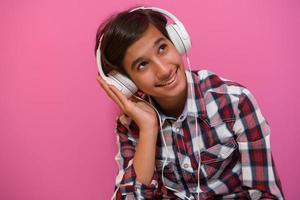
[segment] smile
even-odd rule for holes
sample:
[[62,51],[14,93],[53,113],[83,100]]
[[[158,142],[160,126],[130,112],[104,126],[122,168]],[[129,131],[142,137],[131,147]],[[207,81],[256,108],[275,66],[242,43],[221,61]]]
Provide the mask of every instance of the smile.
[[163,87],[168,86],[175,82],[177,78],[177,73],[178,67],[176,70],[169,80],[166,81],[157,85],[159,87]]

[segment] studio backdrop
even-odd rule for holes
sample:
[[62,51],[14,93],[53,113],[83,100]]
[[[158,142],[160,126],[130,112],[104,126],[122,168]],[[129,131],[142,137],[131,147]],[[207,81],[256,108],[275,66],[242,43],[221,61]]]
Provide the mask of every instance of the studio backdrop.
[[300,174],[299,152],[300,148],[299,119],[298,114],[299,110],[300,38],[300,3],[296,0],[250,0],[246,1],[232,0],[209,1],[187,0],[143,1],[133,0],[113,1],[95,0],[91,1],[77,0],[47,0],[35,1],[1,0],[0,5],[0,171],[0,200],[100,200],[109,199],[113,192],[117,166],[114,157],[117,151],[116,136],[114,132],[115,120],[119,112],[118,108],[104,93],[96,80],[97,70],[94,49],[96,32],[100,23],[112,14],[134,6],[142,5],[160,7],[173,13],[183,22],[192,39],[192,47],[189,53],[192,69],[207,69],[225,78],[238,82],[247,87],[255,96],[261,109],[271,128],[271,146],[278,173],[281,179],[286,199],[291,200],[300,200],[299,184]]

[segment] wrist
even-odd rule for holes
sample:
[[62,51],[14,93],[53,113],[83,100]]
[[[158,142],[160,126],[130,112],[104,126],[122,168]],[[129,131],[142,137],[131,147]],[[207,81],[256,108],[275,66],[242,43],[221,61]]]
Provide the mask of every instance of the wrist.
[[144,126],[140,127],[140,132],[148,134],[148,135],[151,134],[151,135],[156,134],[157,136],[158,132],[158,127],[156,126]]
[[140,130],[140,135],[143,136],[148,137],[148,138],[152,136],[155,136],[155,138],[158,134],[158,127],[153,126],[151,127],[141,127]]

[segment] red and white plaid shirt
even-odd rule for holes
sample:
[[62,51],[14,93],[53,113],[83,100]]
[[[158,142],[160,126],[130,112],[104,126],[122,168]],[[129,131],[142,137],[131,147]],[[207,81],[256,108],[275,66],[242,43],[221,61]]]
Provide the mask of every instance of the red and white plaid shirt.
[[[119,166],[119,170],[116,180],[115,192],[112,199],[196,199],[210,200],[221,199],[284,199],[279,178],[276,171],[270,148],[270,129],[266,120],[263,116],[254,97],[247,88],[235,82],[222,78],[207,70],[186,72],[188,87],[188,96],[184,110],[180,117],[174,118],[166,116],[159,110],[163,132],[159,133],[156,148],[156,167],[151,184],[147,186],[137,181],[133,163],[134,154],[139,138],[139,131],[134,121],[124,115],[119,116],[116,121],[117,125],[115,130],[117,137],[119,151],[116,156],[116,160]],[[198,179],[199,147],[200,151],[200,190],[198,186]],[[162,168],[166,158],[168,163],[164,168],[162,182]],[[197,119],[198,135],[196,131],[195,118]],[[162,139],[164,135],[166,147]]]

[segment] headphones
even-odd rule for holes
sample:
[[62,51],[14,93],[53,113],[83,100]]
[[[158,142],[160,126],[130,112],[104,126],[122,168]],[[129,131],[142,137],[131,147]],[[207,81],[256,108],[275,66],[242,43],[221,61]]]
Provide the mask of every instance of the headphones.
[[[181,55],[186,54],[191,47],[191,41],[188,33],[183,25],[174,15],[163,9],[154,7],[138,7],[128,11],[131,12],[138,10],[151,10],[156,11],[163,14],[173,20],[173,23],[166,25],[166,29],[171,41],[174,45],[177,50]],[[120,73],[115,70],[111,70],[108,74],[108,76],[106,76],[102,68],[101,59],[101,50],[100,48],[103,35],[99,39],[99,45],[97,51],[97,64],[100,75],[105,81],[108,84],[113,85],[117,88],[128,98],[134,94],[138,89],[136,85],[126,76]]]

